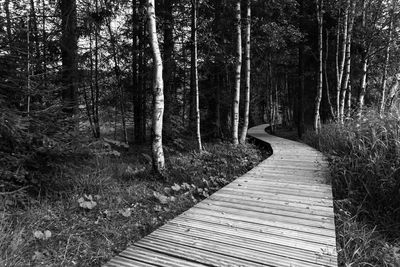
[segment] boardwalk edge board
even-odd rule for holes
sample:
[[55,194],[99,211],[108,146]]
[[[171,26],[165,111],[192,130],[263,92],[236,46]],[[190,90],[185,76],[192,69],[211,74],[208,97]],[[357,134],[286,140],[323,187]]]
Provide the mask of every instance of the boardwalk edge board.
[[336,239],[331,185],[325,182],[328,174],[326,161],[323,154],[305,144],[266,134],[265,129],[268,125],[264,124],[249,129],[248,135],[265,143],[271,148],[273,154],[250,171],[158,229],[129,247],[103,266],[109,267],[158,266],[186,267],[195,266],[316,266],[337,266]]

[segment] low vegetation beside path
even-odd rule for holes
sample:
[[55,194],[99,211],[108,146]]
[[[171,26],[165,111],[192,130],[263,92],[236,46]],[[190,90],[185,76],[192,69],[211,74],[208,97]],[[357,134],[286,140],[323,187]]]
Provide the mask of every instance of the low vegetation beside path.
[[304,137],[305,142],[319,149],[329,157],[332,179],[336,218],[338,252],[340,266],[400,266],[400,120],[398,115],[388,114],[381,118],[376,112],[371,111],[364,114],[362,120],[350,120],[343,125],[337,124],[324,125],[318,135],[313,132],[308,132]]
[[[151,170],[150,148],[144,146],[128,148],[117,142],[105,139],[89,144],[90,150],[68,155],[54,152],[51,159],[36,162],[44,166],[36,166],[37,170],[47,170],[42,175],[43,181],[24,181],[31,184],[27,188],[8,195],[1,195],[0,220],[0,266],[25,266],[32,265],[55,266],[99,266],[114,255],[153,230],[252,168],[268,155],[252,145],[234,146],[228,143],[205,143],[205,152],[199,154],[190,149],[195,146],[183,141],[166,147],[168,171],[164,181],[157,178]],[[73,154],[80,157],[72,161]],[[65,160],[66,155],[71,158]],[[23,166],[27,169],[32,167]]]

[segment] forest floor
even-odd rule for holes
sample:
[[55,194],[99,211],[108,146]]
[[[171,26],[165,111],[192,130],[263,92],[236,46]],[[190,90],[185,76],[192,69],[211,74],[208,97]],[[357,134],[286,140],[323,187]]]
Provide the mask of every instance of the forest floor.
[[95,148],[92,157],[72,163],[66,162],[56,168],[49,192],[33,197],[24,195],[24,204],[11,197],[4,197],[6,203],[0,210],[0,266],[99,266],[134,242],[146,235],[167,221],[186,210],[202,199],[248,171],[268,156],[268,152],[250,144],[235,147],[226,142],[205,143],[205,152],[199,154],[193,150],[194,144],[189,144],[187,140],[180,140],[178,147],[176,140],[165,148],[167,171],[163,181],[152,172],[149,145],[126,147],[120,143],[109,140],[89,144]]

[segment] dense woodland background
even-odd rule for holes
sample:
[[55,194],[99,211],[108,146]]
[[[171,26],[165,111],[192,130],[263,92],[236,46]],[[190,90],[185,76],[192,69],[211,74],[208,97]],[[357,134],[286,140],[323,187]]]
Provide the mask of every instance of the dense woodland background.
[[[279,132],[280,127],[295,131],[298,136],[330,155],[332,161],[334,190],[338,209],[349,211],[340,215],[339,255],[343,264],[368,262],[382,266],[392,266],[399,257],[397,248],[400,219],[398,190],[400,186],[399,164],[400,142],[399,133],[400,103],[398,99],[400,75],[400,4],[398,0],[317,0],[313,1],[297,0],[264,1],[260,0],[184,0],[180,1],[108,0],[0,0],[0,199],[4,200],[2,215],[7,223],[2,224],[5,241],[0,246],[6,255],[11,255],[10,246],[19,242],[15,234],[15,210],[29,210],[33,201],[64,199],[72,193],[71,203],[85,193],[84,201],[94,202],[92,195],[101,196],[99,192],[92,192],[89,183],[79,180],[79,186],[71,182],[83,162],[96,165],[87,174],[102,167],[118,165],[115,171],[120,176],[149,177],[161,185],[187,181],[170,177],[179,173],[176,165],[179,157],[199,157],[199,169],[220,146],[229,159],[233,157],[227,146],[237,153],[237,159],[222,164],[241,164],[243,172],[262,158],[248,160],[253,150],[245,145],[247,127],[264,123],[271,123],[270,132]],[[42,243],[33,243],[26,253],[34,253],[33,262],[53,257],[50,262],[59,263]],[[98,264],[111,256],[114,250],[109,245],[109,250],[97,258],[84,258],[85,263]],[[364,227],[376,242],[372,245],[361,237]],[[2,260],[17,264],[19,259],[4,255]],[[63,264],[82,261],[71,258]],[[19,237],[26,241],[25,233],[22,229]],[[143,227],[142,235],[152,227]],[[196,170],[190,175],[197,175],[203,171]],[[99,158],[113,159],[102,163]],[[361,234],[355,237],[345,231]],[[74,254],[66,248],[65,255]],[[186,153],[203,152],[196,156]]]

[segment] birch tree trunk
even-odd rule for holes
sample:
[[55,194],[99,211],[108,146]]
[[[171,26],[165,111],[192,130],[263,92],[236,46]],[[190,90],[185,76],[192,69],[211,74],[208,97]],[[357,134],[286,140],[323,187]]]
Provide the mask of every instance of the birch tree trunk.
[[[346,49],[348,30],[348,21],[350,5],[350,0],[347,0],[346,3],[344,12],[343,23],[343,34],[341,46],[341,58],[338,57],[339,66],[337,68],[337,75],[336,96],[336,110],[337,120],[339,123],[340,119],[340,97],[342,85],[346,55]],[[339,43],[340,37],[340,28],[339,26],[337,34],[339,35],[339,38],[336,39]],[[339,19],[340,17],[340,11],[339,13]]]
[[163,67],[159,45],[157,35],[156,25],[155,6],[154,0],[147,0],[148,29],[150,43],[152,51],[153,57],[154,70],[153,79],[153,102],[152,127],[153,135],[152,146],[153,168],[157,173],[161,174],[165,168],[165,163],[162,142],[163,115],[164,111],[163,77]]
[[347,37],[346,41],[345,60],[345,76],[342,85],[340,99],[339,119],[340,123],[344,123],[344,116],[346,93],[347,93],[350,80],[351,62],[351,51],[352,33],[354,21],[355,13],[355,4],[357,3],[353,0],[354,1],[350,4],[351,8],[350,12],[351,12],[348,17],[349,23],[348,21]]
[[236,48],[236,57],[235,80],[235,84],[233,96],[232,115],[233,115],[232,122],[232,141],[234,145],[239,144],[238,136],[239,116],[239,110],[240,92],[241,76],[242,54],[242,50],[241,27],[241,7],[240,5],[241,1],[237,0],[236,3],[236,21],[235,21],[237,41]]
[[320,129],[320,106],[322,98],[323,80],[323,0],[316,0],[317,13],[318,29],[318,48],[319,52],[318,59],[319,63],[318,70],[318,76],[317,95],[315,100],[314,117],[314,124],[313,122],[314,129],[316,133],[319,133]]
[[251,67],[250,54],[251,42],[250,44],[251,38],[251,0],[246,0],[246,29],[245,36],[246,40],[245,47],[245,62],[246,66],[245,75],[245,91],[244,114],[244,121],[240,139],[240,143],[244,144],[246,142],[246,138],[248,129],[249,121],[250,98],[250,83]]
[[201,119],[200,115],[199,98],[198,73],[197,55],[197,0],[192,0],[192,14],[191,37],[192,46],[191,57],[191,86],[194,88],[191,90],[195,92],[195,106],[196,128],[196,135],[197,147],[200,153],[202,150],[201,132],[200,127]]
[[[361,55],[362,69],[362,73],[360,89],[357,111],[357,119],[361,119],[363,107],[364,105],[364,99],[366,92],[367,83],[368,63],[368,47],[367,47],[365,38],[364,38],[362,50]],[[361,25],[363,30],[366,28],[366,14],[367,4],[365,0],[363,2],[362,19]]]
[[[299,42],[298,53],[299,53],[298,60],[298,80],[299,78],[298,84],[299,88],[298,89],[298,110],[297,127],[298,135],[300,138],[305,131],[305,122],[304,99],[305,85],[304,87],[305,82],[304,75],[304,54],[305,48],[304,41]],[[304,8],[304,0],[299,0],[300,21],[299,26],[301,31],[303,31],[305,27],[304,22],[304,17],[305,13]]]
[[389,34],[388,41],[385,51],[385,62],[381,86],[381,95],[379,112],[380,116],[382,116],[385,110],[385,101],[386,95],[387,79],[388,67],[390,59],[390,48],[392,41],[393,22],[394,18],[394,12],[396,4],[396,0],[392,0],[392,6],[390,14],[390,20],[389,29],[388,36]]
[[327,65],[328,60],[329,56],[329,32],[330,31],[326,30],[326,50],[325,59],[323,64],[324,68],[324,74],[326,90],[326,95],[327,99],[328,107],[330,114],[331,118],[334,119],[334,112],[331,100],[330,93],[330,87],[328,74]]

